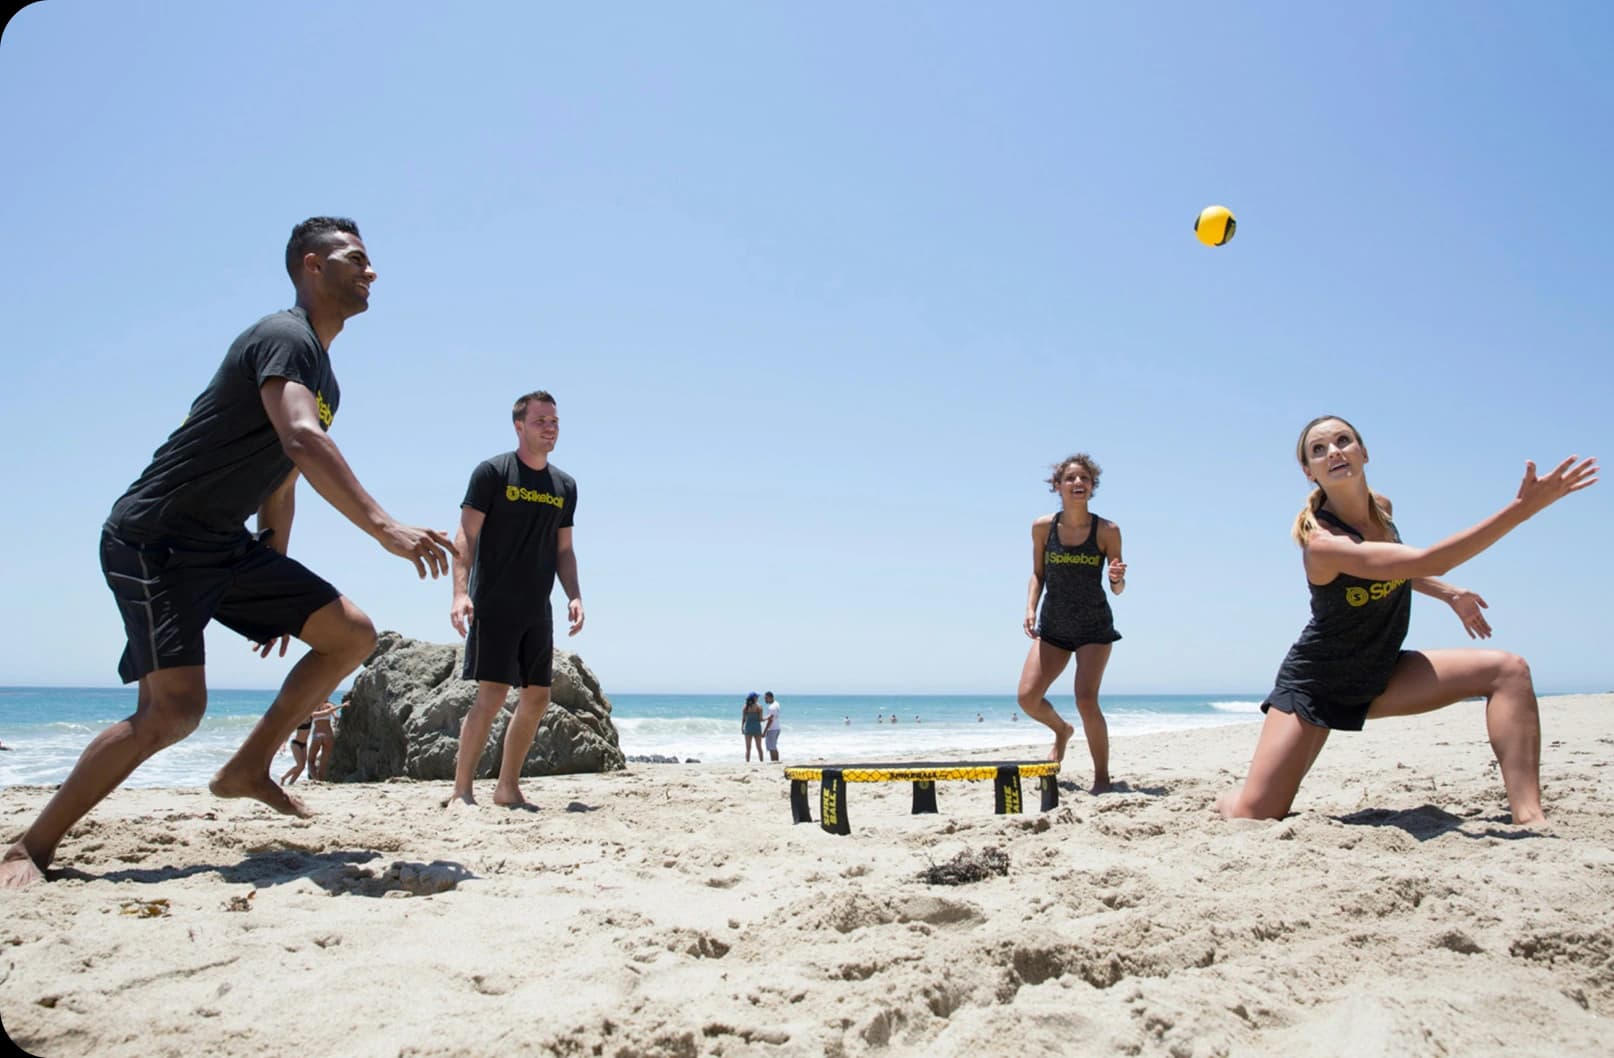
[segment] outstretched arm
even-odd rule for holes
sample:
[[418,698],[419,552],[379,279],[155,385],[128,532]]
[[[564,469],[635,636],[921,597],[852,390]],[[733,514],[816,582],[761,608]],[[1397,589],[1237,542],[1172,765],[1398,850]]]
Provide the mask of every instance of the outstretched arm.
[[1453,610],[1471,638],[1489,638],[1493,632],[1482,611],[1489,606],[1478,593],[1450,585],[1431,577],[1413,579],[1411,585],[1414,590],[1447,603]]
[[1306,543],[1306,568],[1313,583],[1325,583],[1339,573],[1375,580],[1416,579],[1439,576],[1488,548],[1532,516],[1565,496],[1596,484],[1598,467],[1594,458],[1576,462],[1576,457],[1569,457],[1544,476],[1537,477],[1535,464],[1529,461],[1516,497],[1500,510],[1479,523],[1424,549],[1386,542],[1358,542],[1347,536],[1318,532]]
[[265,410],[288,456],[321,496],[391,553],[410,559],[423,579],[429,571],[434,578],[449,570],[448,550],[453,544],[441,531],[404,526],[388,515],[361,485],[338,448],[320,425],[315,395],[307,386],[278,376],[265,382],[259,391]]

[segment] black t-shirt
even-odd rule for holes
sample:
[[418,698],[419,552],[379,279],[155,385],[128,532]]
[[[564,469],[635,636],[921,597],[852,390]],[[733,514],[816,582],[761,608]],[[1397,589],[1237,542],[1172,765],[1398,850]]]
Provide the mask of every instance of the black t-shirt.
[[315,394],[322,427],[329,429],[341,397],[328,355],[300,308],[267,315],[242,333],[231,345],[213,379],[194,402],[186,418],[153,455],[151,463],[114,505],[107,524],[115,533],[141,541],[165,541],[209,547],[237,542],[245,532],[245,524],[293,468],[263,406],[259,388],[274,377],[302,384]]
[[470,599],[480,615],[520,617],[546,611],[555,576],[558,529],[572,527],[577,497],[576,479],[552,465],[537,471],[524,464],[513,451],[483,461],[472,473],[463,505],[486,515],[477,543],[469,580]]

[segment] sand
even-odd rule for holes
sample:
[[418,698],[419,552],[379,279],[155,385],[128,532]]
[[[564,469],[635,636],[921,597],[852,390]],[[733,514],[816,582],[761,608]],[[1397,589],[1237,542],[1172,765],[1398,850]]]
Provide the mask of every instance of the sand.
[[[301,822],[196,790],[119,790],[67,837],[55,881],[0,897],[0,1018],[12,1038],[37,1056],[864,1055],[1132,1054],[1151,1055],[1609,1055],[1614,1048],[1614,695],[1544,699],[1546,827],[1511,826],[1477,702],[1332,738],[1287,820],[1226,824],[1210,806],[1249,762],[1255,725],[1115,740],[1114,769],[1123,791],[1095,798],[1082,790],[1086,748],[1074,744],[1058,810],[994,817],[990,783],[940,785],[941,815],[911,817],[906,785],[851,786],[849,838],[790,822],[787,784],[776,765],[639,765],[624,773],[528,780],[537,813],[484,808],[448,819],[438,808],[448,784],[317,785],[305,791],[319,817]],[[1008,874],[961,886],[929,886],[917,877],[928,866],[994,846],[1008,856]],[[0,791],[0,819],[10,840],[49,794],[41,788]]]

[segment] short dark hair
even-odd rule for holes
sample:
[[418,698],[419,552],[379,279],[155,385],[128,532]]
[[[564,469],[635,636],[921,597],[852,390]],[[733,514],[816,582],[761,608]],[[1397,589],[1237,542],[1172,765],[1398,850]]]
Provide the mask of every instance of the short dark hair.
[[545,390],[536,390],[523,395],[514,402],[512,413],[512,421],[517,422],[522,421],[529,403],[535,401],[545,403],[556,404],[555,398]]
[[337,233],[346,233],[362,239],[355,222],[349,218],[320,216],[309,218],[294,227],[286,248],[286,265],[288,273],[295,284],[298,277],[303,257],[308,253],[316,250],[330,241],[331,236]]

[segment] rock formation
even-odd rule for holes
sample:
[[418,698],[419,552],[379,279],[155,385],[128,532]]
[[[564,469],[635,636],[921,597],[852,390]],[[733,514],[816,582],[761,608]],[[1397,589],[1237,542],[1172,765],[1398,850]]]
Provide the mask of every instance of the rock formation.
[[[474,700],[477,684],[461,679],[464,646],[420,642],[386,630],[354,682],[349,706],[341,712],[328,776],[335,781],[379,781],[402,775],[414,779],[452,780],[461,722]],[[625,765],[611,717],[611,706],[594,675],[576,654],[555,650],[551,702],[521,772],[525,776],[618,770]],[[505,730],[517,695],[513,688],[509,704],[497,717],[477,770],[478,778],[496,776]]]

